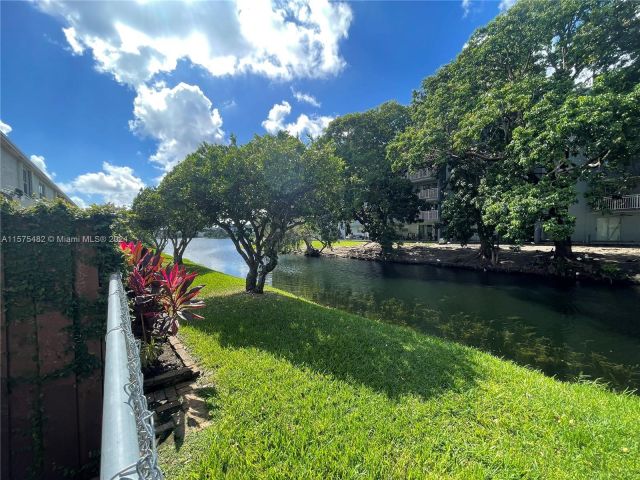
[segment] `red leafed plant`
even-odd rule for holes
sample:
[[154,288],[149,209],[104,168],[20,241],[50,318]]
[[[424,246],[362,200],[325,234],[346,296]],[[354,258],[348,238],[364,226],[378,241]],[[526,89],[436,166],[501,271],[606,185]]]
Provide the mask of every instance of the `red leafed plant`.
[[163,337],[176,334],[180,325],[180,320],[194,320],[204,318],[190,311],[195,309],[204,307],[204,302],[200,300],[194,300],[204,285],[190,287],[198,274],[188,273],[185,267],[175,265],[162,268],[162,256],[155,254],[139,242],[120,242],[120,249],[124,252],[127,263],[131,268],[127,284],[130,298],[132,298],[140,333],[145,343],[151,343],[153,337]]
[[197,274],[186,272],[186,268],[178,265],[162,267],[162,257],[147,249],[139,242],[120,242],[120,248],[124,252],[131,270],[127,283],[130,297],[132,297],[141,336],[146,343],[151,341],[147,334],[152,337],[163,337],[169,334],[175,336],[179,327],[179,320],[191,320],[204,318],[189,311],[204,307],[204,302],[194,299],[204,286],[197,286],[190,288]]
[[155,327],[158,331],[175,335],[179,329],[179,320],[187,320],[204,319],[190,310],[205,307],[203,300],[194,300],[204,285],[195,286],[190,288],[197,274],[193,272],[187,273],[186,268],[177,264],[160,270],[156,275],[159,287],[157,299],[162,309],[155,314]]

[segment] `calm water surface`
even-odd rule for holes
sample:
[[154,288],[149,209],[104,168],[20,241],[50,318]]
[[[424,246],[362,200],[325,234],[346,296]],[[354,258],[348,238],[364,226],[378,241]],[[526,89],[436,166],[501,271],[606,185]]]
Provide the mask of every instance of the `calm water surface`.
[[[581,377],[600,378],[616,389],[640,388],[640,287],[611,288],[589,285],[565,285],[529,277],[412,265],[386,264],[338,258],[308,258],[301,256],[285,255],[269,280],[272,285],[320,303],[368,316],[408,325],[421,331],[477,347],[566,380],[574,380]],[[193,239],[185,253],[185,257],[215,270],[242,277],[248,270],[230,240]]]

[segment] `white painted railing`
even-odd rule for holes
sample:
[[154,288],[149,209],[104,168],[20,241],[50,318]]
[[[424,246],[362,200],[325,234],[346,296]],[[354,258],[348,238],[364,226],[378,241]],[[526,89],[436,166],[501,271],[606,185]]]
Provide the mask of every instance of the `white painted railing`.
[[419,169],[414,172],[409,173],[407,176],[408,179],[412,181],[416,181],[420,180],[434,177],[434,173],[433,169],[424,167],[426,168]]
[[601,201],[599,205],[599,209],[618,210],[625,210],[640,209],[640,194],[633,194],[631,195],[624,195],[620,197],[615,198],[611,197],[604,197]]
[[424,221],[436,221],[439,219],[438,210],[430,210],[426,211],[421,211],[420,214],[420,219]]
[[439,191],[438,188],[429,188],[427,189],[422,189],[418,191],[418,198],[420,199],[431,200],[437,200]]

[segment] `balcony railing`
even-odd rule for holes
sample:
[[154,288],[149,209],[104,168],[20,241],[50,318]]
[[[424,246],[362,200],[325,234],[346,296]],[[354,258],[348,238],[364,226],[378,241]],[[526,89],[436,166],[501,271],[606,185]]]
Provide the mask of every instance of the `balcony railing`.
[[439,214],[438,210],[428,210],[426,211],[421,211],[419,217],[421,220],[426,221],[437,221],[439,218]]
[[604,197],[600,202],[597,209],[604,210],[627,210],[640,209],[640,194],[633,194],[631,195],[626,195],[619,197],[615,198],[611,197]]
[[418,191],[418,197],[419,199],[430,200],[436,200],[438,199],[439,189],[437,188],[430,188],[426,189],[422,189]]
[[100,476],[100,480],[125,479],[141,479],[162,480],[163,476],[158,466],[153,418],[147,407],[146,399],[143,393],[143,381],[140,364],[139,347],[132,334],[129,307],[120,276],[114,273],[110,278],[109,287],[107,329],[105,337],[106,350],[105,363]]
[[411,172],[407,174],[407,178],[412,181],[417,181],[425,179],[432,178],[435,176],[433,169],[429,168],[424,168],[414,171],[416,172]]

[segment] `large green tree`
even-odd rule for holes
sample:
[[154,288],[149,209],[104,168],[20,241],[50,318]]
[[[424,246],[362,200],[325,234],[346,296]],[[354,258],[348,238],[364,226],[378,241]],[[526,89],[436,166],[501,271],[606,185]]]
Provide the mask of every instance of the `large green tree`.
[[[496,232],[509,240],[520,242],[531,237],[534,223],[541,222],[545,232],[555,243],[558,257],[569,255],[574,220],[568,210],[576,200],[576,181],[585,180],[594,184],[623,169],[638,152],[638,76],[640,44],[640,4],[631,1],[565,0],[558,2],[522,0],[507,12],[476,32],[456,60],[425,81],[414,99],[412,124],[394,146],[403,164],[415,165],[425,161],[466,167],[475,172],[484,171],[477,179],[473,200],[481,219],[477,225]],[[453,196],[461,192],[456,185],[450,184]],[[460,186],[468,191],[468,183]]]
[[191,241],[203,229],[211,225],[209,218],[194,205],[193,200],[202,186],[193,182],[193,175],[188,166],[181,163],[171,171],[165,175],[157,189],[157,194],[161,202],[167,237],[173,246],[173,262],[182,265],[184,252]]
[[130,209],[131,217],[131,223],[139,238],[144,241],[152,243],[157,253],[162,253],[168,242],[167,229],[166,213],[163,196],[158,191],[157,187],[146,187],[140,191],[133,201]]
[[283,131],[276,135],[256,136],[245,145],[239,146],[234,143],[226,146],[204,144],[179,166],[190,172],[192,206],[227,233],[249,269],[246,279],[246,290],[255,293],[263,293],[267,275],[277,266],[279,253],[289,231],[306,223],[315,225],[320,218],[336,211],[342,196],[342,161],[336,156],[330,143],[321,144],[312,142],[307,145]]
[[365,112],[348,114],[337,118],[330,123],[320,142],[334,143],[337,155],[345,161],[344,176],[345,180],[344,207],[346,218],[358,220],[362,224],[372,240],[379,242],[384,252],[389,252],[396,237],[396,225],[415,221],[423,202],[414,194],[412,184],[407,178],[392,171],[392,162],[388,159],[386,151],[390,141],[408,125],[410,119],[408,109],[396,102],[388,102]]

